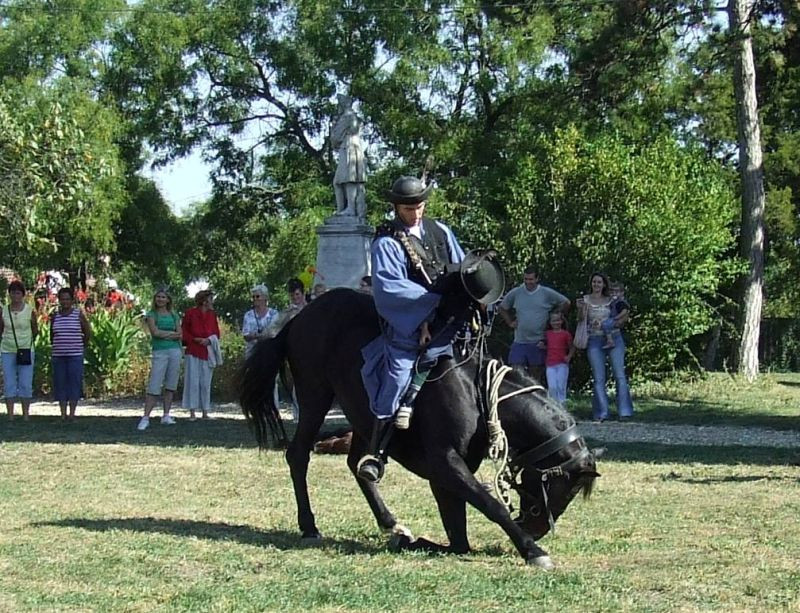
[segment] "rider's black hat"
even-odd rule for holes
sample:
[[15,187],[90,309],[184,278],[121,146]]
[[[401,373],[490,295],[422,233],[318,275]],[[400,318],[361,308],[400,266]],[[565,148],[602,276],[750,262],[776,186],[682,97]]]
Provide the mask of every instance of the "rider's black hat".
[[469,295],[478,303],[487,305],[495,302],[502,296],[505,286],[505,276],[502,268],[498,260],[497,253],[493,250],[474,250],[467,253],[460,267],[460,273],[462,284]]
[[386,197],[389,202],[396,205],[411,205],[418,204],[427,200],[429,195],[433,188],[432,184],[425,185],[421,180],[415,177],[407,176],[402,176],[393,183],[391,190],[386,192]]

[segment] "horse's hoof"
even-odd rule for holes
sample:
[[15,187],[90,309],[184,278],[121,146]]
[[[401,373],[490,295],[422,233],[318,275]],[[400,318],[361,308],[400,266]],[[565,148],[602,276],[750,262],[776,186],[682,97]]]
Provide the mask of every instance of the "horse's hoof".
[[397,553],[408,547],[413,541],[413,537],[410,536],[410,533],[407,534],[403,533],[393,533],[389,541],[389,547],[390,551]]
[[531,558],[527,560],[527,564],[535,566],[540,568],[546,571],[550,571],[555,569],[555,565],[549,555],[543,555],[537,557]]
[[319,545],[322,541],[322,535],[318,531],[314,530],[315,531],[304,532],[301,537],[302,544],[307,545]]
[[411,541],[415,540],[413,534],[408,528],[401,524],[397,523],[391,528],[383,530],[385,533],[391,536],[399,535],[408,537]]

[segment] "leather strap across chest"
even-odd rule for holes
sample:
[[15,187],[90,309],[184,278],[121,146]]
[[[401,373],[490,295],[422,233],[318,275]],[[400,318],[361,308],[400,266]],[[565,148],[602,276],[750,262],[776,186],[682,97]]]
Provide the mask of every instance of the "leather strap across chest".
[[408,272],[409,278],[429,289],[443,271],[445,266],[450,260],[447,244],[447,238],[443,229],[433,220],[423,217],[422,222],[422,240],[409,234],[403,223],[396,219],[388,228],[379,229],[377,236],[390,235],[400,243],[409,261]]

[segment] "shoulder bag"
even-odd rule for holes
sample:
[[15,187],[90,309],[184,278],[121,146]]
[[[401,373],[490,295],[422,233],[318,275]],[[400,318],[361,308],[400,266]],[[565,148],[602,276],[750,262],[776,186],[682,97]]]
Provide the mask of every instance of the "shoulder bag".
[[584,315],[580,322],[577,325],[573,341],[573,345],[578,349],[582,350],[586,349],[588,342],[588,325],[587,321],[588,315],[588,305],[585,309]]
[[16,363],[23,366],[32,364],[32,353],[30,348],[20,348],[17,340],[14,323],[14,318],[9,305],[8,307],[9,317],[10,320],[16,348]]

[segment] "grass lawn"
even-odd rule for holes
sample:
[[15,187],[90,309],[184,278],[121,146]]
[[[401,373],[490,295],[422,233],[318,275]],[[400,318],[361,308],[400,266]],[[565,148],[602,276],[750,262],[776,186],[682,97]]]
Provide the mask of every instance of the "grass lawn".
[[[732,447],[675,447],[647,444],[612,444],[599,466],[602,476],[590,501],[577,500],[558,523],[557,533],[541,541],[559,567],[550,574],[524,565],[501,530],[470,511],[471,555],[464,557],[390,554],[341,456],[314,456],[310,473],[311,492],[319,526],[325,537],[321,547],[305,548],[298,538],[289,474],[279,452],[258,453],[243,421],[231,415],[208,422],[181,421],[173,427],[152,426],[146,433],[135,432],[135,411],[106,410],[66,425],[54,416],[36,416],[29,422],[0,420],[0,611],[287,611],[795,611],[800,610],[800,464],[799,450]],[[435,506],[426,484],[392,462],[382,488],[391,509],[416,534],[446,541]],[[707,414],[720,423],[790,424],[792,408],[774,399],[752,408],[738,408],[733,391],[724,399],[709,399]],[[644,420],[681,412],[656,400],[639,402]],[[692,422],[700,409],[674,399]]]
[[[673,379],[660,383],[647,383],[634,386],[634,402],[638,421],[703,425],[757,426],[778,429],[800,429],[800,373],[777,373],[762,375],[756,384],[749,385],[737,377],[721,373],[711,373],[703,378],[693,381]],[[591,419],[591,398],[588,393],[575,395],[571,409],[579,418]]]

